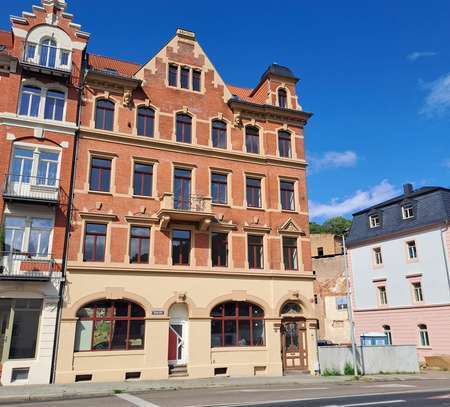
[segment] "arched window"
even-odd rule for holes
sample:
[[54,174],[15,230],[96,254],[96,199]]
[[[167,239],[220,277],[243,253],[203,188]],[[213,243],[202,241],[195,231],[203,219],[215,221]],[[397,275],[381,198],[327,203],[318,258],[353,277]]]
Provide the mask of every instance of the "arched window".
[[301,306],[298,303],[290,301],[288,302],[286,302],[281,309],[281,314],[298,314],[302,312]]
[[220,304],[213,308],[211,315],[211,347],[242,346],[264,346],[264,312],[260,306],[247,302],[239,302],[231,301]]
[[383,325],[383,329],[385,334],[387,337],[387,343],[388,345],[392,345],[392,334],[390,325]]
[[37,117],[39,114],[39,109],[41,97],[41,88],[36,86],[26,85],[22,87],[20,106],[19,114],[28,116]]
[[249,153],[253,153],[258,154],[259,152],[259,132],[258,128],[251,126],[247,126],[245,129],[245,135],[246,139],[245,141],[246,147],[246,151]]
[[111,100],[101,99],[97,101],[96,105],[95,118],[95,127],[98,129],[113,130],[114,116],[114,104]]
[[48,90],[46,95],[44,115],[45,120],[46,119],[63,121],[63,117],[65,101],[65,93],[61,91],[53,90]]
[[287,102],[287,93],[285,89],[281,88],[278,91],[278,103],[279,107],[283,108],[287,108],[288,107]]
[[212,123],[212,143],[213,147],[222,148],[226,148],[227,146],[227,127],[226,123],[220,120],[213,120]]
[[177,113],[176,118],[176,141],[180,142],[191,143],[192,131],[192,117],[187,114],[181,113]]
[[140,305],[126,300],[100,300],[88,304],[79,309],[77,313],[78,322],[77,320],[75,343],[75,351],[125,350],[143,349],[144,345],[145,317],[145,311]]
[[139,107],[137,117],[137,134],[142,136],[153,137],[154,135],[154,125],[155,113],[153,109],[148,107]]
[[420,346],[425,347],[429,347],[430,345],[428,329],[426,324],[420,324],[418,325],[420,341]]
[[278,133],[278,144],[279,154],[281,157],[285,157],[289,158],[292,157],[291,138],[291,134],[287,131],[280,130]]
[[57,45],[55,40],[48,38],[41,41],[40,48],[40,60],[39,64],[46,67],[53,68],[56,66],[56,61]]

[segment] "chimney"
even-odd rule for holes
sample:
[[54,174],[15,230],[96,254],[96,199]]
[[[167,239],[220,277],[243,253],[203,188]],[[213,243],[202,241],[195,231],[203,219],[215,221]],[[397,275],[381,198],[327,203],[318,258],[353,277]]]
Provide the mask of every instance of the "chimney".
[[413,185],[411,183],[407,183],[403,185],[404,194],[407,195],[411,194],[413,191]]

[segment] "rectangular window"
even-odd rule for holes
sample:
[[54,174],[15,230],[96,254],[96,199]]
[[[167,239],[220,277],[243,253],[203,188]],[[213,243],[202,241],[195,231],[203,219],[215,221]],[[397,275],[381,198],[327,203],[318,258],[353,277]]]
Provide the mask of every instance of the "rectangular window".
[[23,251],[24,238],[25,234],[26,222],[26,218],[22,217],[5,216],[4,225],[4,230],[3,249],[5,253],[19,253]]
[[22,87],[21,99],[19,113],[21,115],[36,117],[39,115],[39,109],[41,97],[41,89],[38,87],[27,85]]
[[173,86],[176,87],[177,85],[178,67],[179,66],[171,64],[169,65],[169,69],[168,80],[169,86]]
[[106,240],[107,225],[103,224],[90,223],[86,223],[85,235],[84,244],[84,261],[104,261]]
[[261,179],[248,177],[246,179],[246,194],[247,206],[249,207],[262,208],[261,189]]
[[61,50],[60,59],[60,65],[63,66],[68,66],[69,64],[69,51],[67,51]]
[[403,219],[409,219],[414,217],[413,206],[412,204],[404,204],[406,205],[402,205],[402,215]]
[[211,187],[212,203],[227,204],[227,175],[219,173],[211,173]]
[[292,181],[280,181],[280,192],[281,204],[282,210],[289,210],[293,211],[295,210],[294,187],[294,182]]
[[348,304],[347,297],[345,296],[337,296],[336,299],[336,306],[337,310],[345,310],[348,308]]
[[28,246],[28,251],[31,255],[35,256],[39,256],[43,257],[48,255],[49,251],[50,236],[53,228],[53,220],[46,218],[32,218]]
[[134,175],[133,184],[134,192],[133,190],[134,195],[145,196],[152,196],[153,169],[153,165],[138,163],[134,163]]
[[187,230],[173,230],[172,235],[172,260],[174,265],[189,265],[190,260],[191,238],[191,232]]
[[130,232],[130,263],[149,263],[150,234],[150,228],[146,227],[142,227],[132,226]]
[[263,236],[255,235],[248,235],[248,261],[250,269],[260,269],[264,268],[263,247]]
[[55,152],[41,151],[40,150],[39,154],[36,183],[40,185],[54,186],[56,185],[58,168],[59,162],[59,153]]
[[425,347],[429,347],[430,345],[429,335],[428,333],[427,326],[423,324],[419,325],[420,342],[421,346]]
[[201,71],[197,70],[192,70],[192,90],[196,91],[200,91],[201,89]]
[[421,282],[416,282],[412,284],[414,292],[414,298],[415,302],[423,302],[423,293],[422,289]]
[[384,286],[379,286],[378,289],[379,297],[379,301],[380,305],[387,305],[388,301],[387,300],[387,296],[386,287]]
[[374,261],[376,265],[380,265],[384,263],[383,262],[381,248],[377,247],[378,248],[374,248],[373,251]]
[[180,80],[181,88],[188,89],[189,89],[189,82],[190,68],[186,67],[181,67],[181,75]]
[[189,210],[191,207],[191,180],[192,172],[188,169],[176,168],[174,172],[174,209],[182,209]]
[[416,246],[415,241],[409,241],[405,244],[407,244],[407,248],[408,258],[412,260],[417,258],[417,250]]
[[61,121],[63,120],[64,107],[65,103],[65,96],[64,92],[53,90],[49,90],[46,96],[44,112],[44,117],[45,119]]
[[111,171],[112,161],[111,159],[97,158],[93,157],[91,161],[90,184],[90,190],[94,191],[98,191],[109,192],[110,188]]
[[297,239],[289,237],[282,237],[283,247],[283,252],[284,268],[287,270],[298,270],[298,258]]
[[253,127],[247,127],[246,129],[245,142],[246,148],[246,152],[250,153],[259,154],[259,131],[257,128]]
[[286,131],[279,131],[278,134],[278,143],[279,155],[282,157],[290,158],[292,157],[291,140],[291,134]]
[[369,216],[369,224],[370,228],[374,228],[380,226],[380,216],[378,214],[374,214]]
[[16,299],[14,307],[14,318],[11,338],[10,340],[9,359],[29,359],[35,357],[38,330],[42,306],[42,300],[38,299]]
[[212,247],[211,253],[212,255],[212,267],[228,267],[228,234],[224,233],[212,233],[211,237]]

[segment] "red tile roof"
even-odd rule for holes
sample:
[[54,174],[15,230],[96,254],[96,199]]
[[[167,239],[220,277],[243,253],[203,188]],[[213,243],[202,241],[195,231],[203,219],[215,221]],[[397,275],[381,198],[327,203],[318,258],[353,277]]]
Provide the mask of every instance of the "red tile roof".
[[13,41],[12,32],[0,30],[0,45],[4,45],[8,48],[12,48],[13,45]]
[[242,100],[247,102],[259,104],[265,104],[265,100],[263,96],[263,95],[254,94],[252,97],[248,96],[252,93],[253,89],[249,88],[245,88],[239,87],[232,85],[227,84],[227,87],[231,93],[237,96]]
[[108,69],[111,70],[115,70],[118,74],[126,76],[131,77],[138,71],[141,65],[136,63],[124,61],[108,57],[95,54],[89,54],[88,57],[89,66],[94,69],[104,70]]

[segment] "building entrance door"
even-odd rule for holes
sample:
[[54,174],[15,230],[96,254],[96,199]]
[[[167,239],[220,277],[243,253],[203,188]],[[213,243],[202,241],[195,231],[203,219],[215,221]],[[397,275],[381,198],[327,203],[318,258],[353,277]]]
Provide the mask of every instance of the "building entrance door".
[[11,339],[11,329],[10,325],[11,317],[10,319],[11,311],[11,300],[5,299],[1,299],[0,302],[0,362],[3,362],[8,359],[9,344]]
[[169,346],[168,353],[169,365],[175,366],[180,365],[186,364],[185,349],[185,344],[186,326],[184,321],[176,322],[171,321],[169,327]]
[[305,320],[296,318],[297,319],[284,319],[282,322],[281,336],[282,334],[282,350],[283,366],[284,370],[304,370],[308,369],[308,366],[306,326]]

